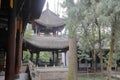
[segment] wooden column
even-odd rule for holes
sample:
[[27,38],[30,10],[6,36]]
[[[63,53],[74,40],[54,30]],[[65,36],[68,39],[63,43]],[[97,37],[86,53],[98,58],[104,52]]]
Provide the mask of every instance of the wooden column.
[[64,54],[65,54],[65,66],[67,66],[66,59],[66,50]]
[[54,59],[55,55],[54,51],[52,51],[53,61],[53,66],[55,64],[55,60]]
[[22,50],[22,62],[23,60],[23,48]]
[[34,53],[30,52],[31,56],[30,54],[30,60],[33,61],[33,54]]
[[79,71],[79,65],[80,67],[79,63],[79,61],[80,63],[79,58],[77,58],[78,68]]
[[39,54],[39,52],[37,52],[36,55],[36,66],[38,66]]
[[58,59],[59,55],[57,50],[56,52],[56,65],[58,65],[58,61],[60,61]]
[[17,32],[16,46],[16,55],[15,68],[15,75],[16,73],[15,78],[19,78],[20,68],[21,68],[22,54],[22,40],[23,38],[21,33],[19,29]]
[[15,18],[15,14],[16,16],[15,12],[15,8],[14,7],[12,8],[13,7],[9,8],[9,11],[8,16],[9,14],[8,23],[8,49],[7,47],[8,51],[7,49],[6,62],[6,67],[5,80],[14,80],[15,70],[15,55],[16,41],[16,33]]

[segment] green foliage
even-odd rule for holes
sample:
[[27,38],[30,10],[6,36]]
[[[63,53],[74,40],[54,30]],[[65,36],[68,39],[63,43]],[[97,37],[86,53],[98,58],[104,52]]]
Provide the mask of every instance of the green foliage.
[[[68,16],[66,25],[69,32],[69,36],[72,37],[77,36],[79,43],[80,49],[83,50],[82,54],[79,55],[79,57],[86,58],[90,57],[86,54],[86,51],[92,50],[97,48],[94,46],[98,43],[100,44],[103,39],[107,38],[111,39],[111,45],[110,47],[111,55],[112,57],[109,57],[110,64],[112,67],[111,63],[116,63],[116,60],[118,60],[120,55],[120,36],[120,2],[119,0],[77,0],[77,3],[75,3],[69,2],[72,0],[66,0],[67,12],[67,14]],[[114,42],[113,37],[115,40],[115,49],[113,50],[112,48],[114,48]],[[101,46],[99,44],[99,49],[102,48],[103,43]],[[112,55],[112,54],[114,51],[115,50],[115,53]],[[100,38],[101,36],[101,40]],[[100,49],[99,51],[101,51]],[[112,33],[114,34],[111,34]]]
[[[41,52],[39,55],[39,59],[44,62],[49,62],[50,57],[50,53],[48,52]],[[28,49],[27,51],[23,51],[23,62],[28,62],[30,58],[30,53]],[[36,62],[36,55],[37,54],[33,53],[33,62]]]
[[[80,80],[101,80],[100,77],[88,77],[90,78],[85,77],[81,77],[77,79]],[[104,77],[104,80],[108,80],[107,77]],[[115,80],[117,79],[113,79],[111,80]]]
[[89,54],[89,50],[87,53],[87,51],[78,49],[78,57],[80,62],[83,58],[84,59],[88,61],[92,60],[91,59]]
[[[70,4],[72,3],[68,0],[66,1],[67,11],[68,17],[66,25],[68,30],[69,30],[69,36],[73,36],[77,34],[78,38],[80,42],[80,46],[81,45],[83,46],[80,48],[88,49],[89,51],[90,47],[92,50],[95,45],[99,40],[98,30],[98,26],[95,24],[99,24],[97,25],[101,26],[101,36],[102,34],[101,40],[106,38],[110,38],[110,32],[112,31],[109,31],[110,27],[111,26],[112,26],[116,19],[116,26],[113,26],[116,28],[116,32],[119,32],[120,34],[119,30],[120,25],[119,27],[120,17],[119,19],[120,11],[120,1],[114,0],[96,0],[96,2],[93,0],[78,0],[76,4]],[[79,32],[80,34],[77,33]]]
[[39,59],[45,62],[49,62],[50,57],[50,53],[48,52],[41,52],[40,54],[40,58]]
[[29,51],[23,51],[23,62],[28,62],[30,57],[30,55]]
[[25,37],[30,37],[33,33],[33,31],[32,30],[28,28],[28,29],[25,30]]
[[116,20],[115,17],[119,17],[117,16],[120,15],[120,7],[119,9],[120,5],[120,1],[114,0],[101,0],[97,7],[97,12],[99,16],[99,21],[100,19],[101,24],[109,25],[109,27],[112,23],[113,25],[113,22],[118,21],[120,20]]
[[69,37],[72,37],[70,38],[74,37],[73,38],[76,37],[77,24],[78,20],[78,16],[76,12],[78,9],[75,7],[73,2],[69,0],[65,0],[67,1],[65,2],[64,3],[67,8],[67,14],[68,16],[66,20],[66,28],[67,28],[69,32],[67,33],[69,33]]

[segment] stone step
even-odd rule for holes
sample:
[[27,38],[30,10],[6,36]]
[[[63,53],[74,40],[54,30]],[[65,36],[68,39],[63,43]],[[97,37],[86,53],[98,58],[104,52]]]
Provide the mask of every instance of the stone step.
[[[20,73],[20,78],[18,79],[14,79],[17,80],[30,80],[28,78],[28,74],[26,73]],[[0,76],[0,80],[4,80],[6,78],[4,76]]]

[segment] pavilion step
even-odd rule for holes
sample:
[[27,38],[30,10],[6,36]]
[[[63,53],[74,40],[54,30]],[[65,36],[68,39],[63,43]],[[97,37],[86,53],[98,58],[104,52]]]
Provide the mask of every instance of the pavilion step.
[[4,71],[5,61],[5,54],[3,50],[0,50],[0,71]]
[[28,74],[26,73],[20,73],[20,78],[18,79],[14,79],[17,80],[28,80]]
[[[26,73],[20,73],[20,78],[18,79],[14,79],[17,80],[30,80],[28,78],[28,74]],[[0,80],[5,80],[5,77],[4,76],[0,76]]]

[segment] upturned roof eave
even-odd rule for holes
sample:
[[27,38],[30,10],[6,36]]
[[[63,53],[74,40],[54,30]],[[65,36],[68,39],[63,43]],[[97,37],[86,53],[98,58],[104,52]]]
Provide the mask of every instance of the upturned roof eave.
[[43,11],[39,19],[34,20],[34,22],[36,22],[38,24],[42,25],[46,27],[58,27],[64,25],[65,25],[65,21],[53,12],[51,10],[47,9],[44,11]]

